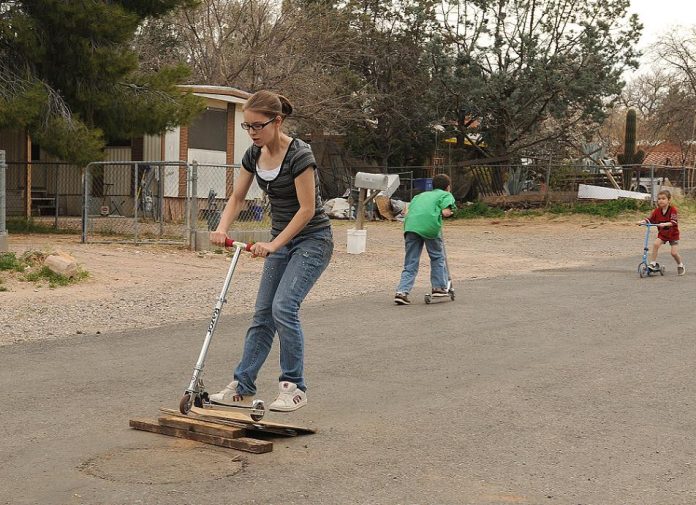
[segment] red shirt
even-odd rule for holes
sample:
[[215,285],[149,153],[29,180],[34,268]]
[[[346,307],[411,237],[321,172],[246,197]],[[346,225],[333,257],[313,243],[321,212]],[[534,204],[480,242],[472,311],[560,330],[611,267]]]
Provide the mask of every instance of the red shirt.
[[664,213],[659,207],[654,210],[648,219],[650,223],[655,224],[671,222],[673,226],[665,228],[659,228],[658,238],[665,242],[676,240],[679,240],[678,216],[676,207],[670,205],[665,209]]

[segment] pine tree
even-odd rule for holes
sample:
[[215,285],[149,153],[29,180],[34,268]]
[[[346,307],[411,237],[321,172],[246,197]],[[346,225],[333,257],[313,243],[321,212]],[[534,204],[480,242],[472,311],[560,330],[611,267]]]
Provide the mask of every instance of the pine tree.
[[4,76],[0,81],[0,127],[24,127],[44,149],[68,161],[82,163],[101,158],[106,141],[126,139],[148,133],[154,134],[190,120],[199,110],[199,102],[194,96],[182,94],[174,87],[188,75],[185,67],[171,67],[149,73],[139,72],[137,56],[130,46],[131,40],[145,18],[160,16],[189,0],[26,0],[5,3],[0,13],[0,74]]

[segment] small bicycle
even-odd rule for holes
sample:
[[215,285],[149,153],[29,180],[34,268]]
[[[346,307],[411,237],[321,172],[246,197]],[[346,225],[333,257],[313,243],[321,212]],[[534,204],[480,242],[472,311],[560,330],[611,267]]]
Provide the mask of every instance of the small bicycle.
[[657,228],[657,224],[647,223],[643,223],[639,226],[646,226],[646,231],[643,254],[641,263],[638,266],[638,273],[641,278],[659,273],[660,275],[664,276],[665,271],[665,267],[656,262],[656,267],[651,268],[648,263],[648,255],[649,249],[648,245],[650,234],[650,229],[653,227]]

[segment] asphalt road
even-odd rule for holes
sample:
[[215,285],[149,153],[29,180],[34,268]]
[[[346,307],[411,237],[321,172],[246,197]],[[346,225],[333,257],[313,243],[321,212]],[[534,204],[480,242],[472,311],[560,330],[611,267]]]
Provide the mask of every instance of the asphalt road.
[[[447,504],[696,504],[696,409],[694,287],[696,252],[687,249],[685,257],[695,268],[679,279],[672,264],[666,277],[639,279],[634,268],[635,258],[596,263],[591,269],[529,272],[518,276],[458,283],[456,301],[426,306],[420,294],[408,308],[393,305],[390,292],[308,305],[302,310],[307,342],[308,407],[293,414],[276,414],[275,419],[306,423],[319,429],[317,435],[277,440],[273,453],[235,458],[241,453],[128,429],[131,417],[156,417],[158,406],[176,407],[200,348],[208,314],[194,322],[144,331],[82,336],[60,342],[23,344],[0,348],[0,381],[9,400],[0,413],[0,503],[13,504]],[[209,389],[216,390],[229,380],[250,315],[223,318],[205,370]],[[273,352],[260,379],[261,397],[272,401],[276,388],[277,354]]]

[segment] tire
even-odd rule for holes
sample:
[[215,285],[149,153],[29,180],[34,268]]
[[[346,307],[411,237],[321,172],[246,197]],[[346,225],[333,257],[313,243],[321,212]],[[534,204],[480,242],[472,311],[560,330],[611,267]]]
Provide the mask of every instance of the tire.
[[191,394],[187,392],[182,397],[179,404],[179,410],[183,415],[187,415],[189,413],[192,403],[193,403],[191,399]]
[[253,421],[261,421],[265,415],[266,410],[265,407],[265,403],[261,400],[255,400],[252,404],[252,413],[250,413],[250,416]]
[[640,277],[643,278],[650,275],[646,264],[641,262],[638,267],[638,272]]
[[431,302],[431,295],[427,294],[424,296],[424,300],[426,304],[430,304]]

